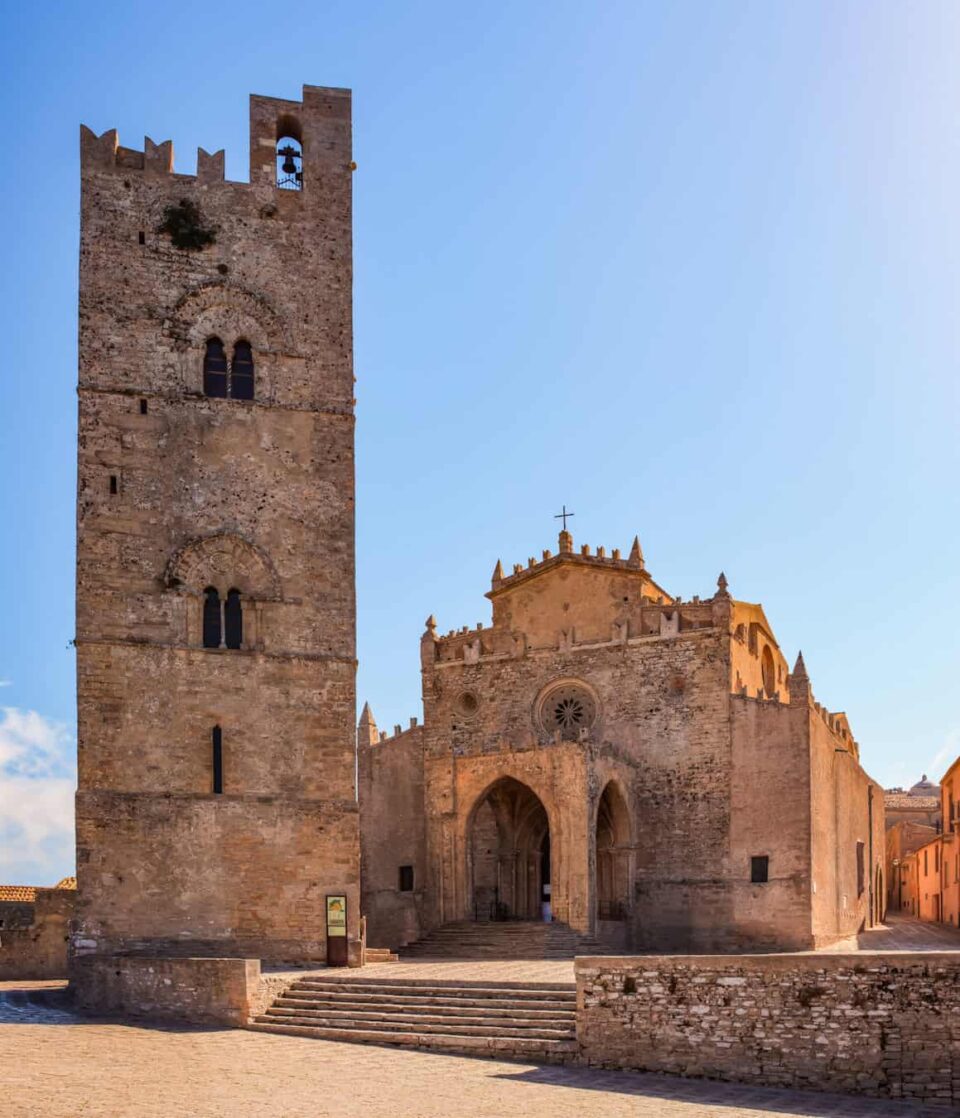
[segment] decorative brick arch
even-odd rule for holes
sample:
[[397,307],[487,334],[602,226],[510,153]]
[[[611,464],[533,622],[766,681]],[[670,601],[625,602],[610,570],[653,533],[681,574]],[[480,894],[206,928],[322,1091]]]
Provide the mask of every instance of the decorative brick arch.
[[164,323],[164,329],[181,350],[202,345],[208,336],[215,335],[230,345],[242,336],[261,352],[289,352],[292,347],[289,328],[283,317],[264,296],[232,283],[213,281],[188,290],[177,300]]
[[170,560],[164,576],[166,584],[170,589],[184,589],[199,597],[208,586],[215,587],[223,596],[229,589],[236,588],[245,596],[261,601],[278,600],[282,597],[279,577],[269,556],[260,548],[238,535],[230,533],[221,533],[195,540],[185,546]]

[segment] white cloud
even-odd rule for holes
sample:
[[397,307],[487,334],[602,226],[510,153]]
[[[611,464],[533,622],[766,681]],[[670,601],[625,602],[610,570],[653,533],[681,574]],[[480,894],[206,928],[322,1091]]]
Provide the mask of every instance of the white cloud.
[[0,687],[5,687],[12,686],[12,680],[6,679],[0,679]]
[[36,712],[3,706],[0,710],[0,883],[51,884],[74,871],[74,793],[76,786],[76,758],[74,737],[67,727]]

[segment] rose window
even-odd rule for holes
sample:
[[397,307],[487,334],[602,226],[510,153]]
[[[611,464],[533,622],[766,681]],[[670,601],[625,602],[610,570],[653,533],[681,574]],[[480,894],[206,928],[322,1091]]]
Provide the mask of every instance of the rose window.
[[590,729],[596,718],[596,703],[586,688],[573,685],[562,685],[547,693],[540,705],[540,721],[544,728],[552,733],[558,729],[565,738],[577,738],[581,730]]

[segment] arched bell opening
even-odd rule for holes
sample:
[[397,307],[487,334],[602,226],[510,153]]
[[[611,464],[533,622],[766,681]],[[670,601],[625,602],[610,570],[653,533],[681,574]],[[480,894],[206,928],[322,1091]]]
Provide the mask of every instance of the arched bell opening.
[[470,888],[472,893],[471,914],[475,920],[550,920],[551,868],[550,829],[547,813],[541,800],[529,787],[512,778],[506,777],[498,781],[481,797],[473,811],[468,828],[468,861]]
[[624,798],[618,786],[612,781],[605,786],[598,805],[595,836],[596,850],[596,881],[597,917],[598,921],[626,921],[629,916],[633,849],[629,812]]

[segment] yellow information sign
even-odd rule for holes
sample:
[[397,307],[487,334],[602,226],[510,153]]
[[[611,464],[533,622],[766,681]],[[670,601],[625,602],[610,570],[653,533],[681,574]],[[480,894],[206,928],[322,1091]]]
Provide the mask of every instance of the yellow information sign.
[[326,899],[327,933],[328,937],[345,937],[347,933],[347,900],[345,895],[328,895]]

